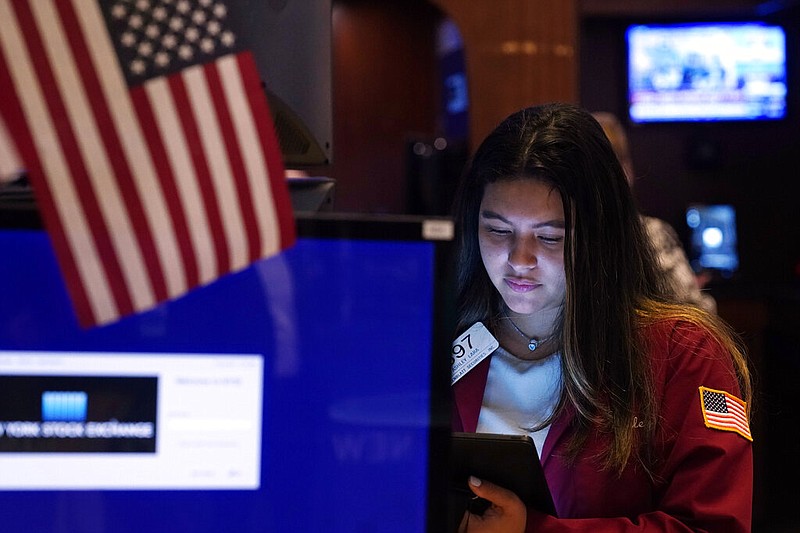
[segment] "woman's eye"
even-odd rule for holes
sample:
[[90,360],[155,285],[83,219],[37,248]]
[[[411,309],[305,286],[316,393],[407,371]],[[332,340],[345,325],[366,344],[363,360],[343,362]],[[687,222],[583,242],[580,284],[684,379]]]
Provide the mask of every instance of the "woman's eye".
[[486,230],[489,233],[495,235],[500,235],[502,236],[507,235],[511,233],[510,230],[509,230],[498,228],[487,227]]
[[540,236],[539,239],[544,242],[548,244],[556,244],[560,243],[563,239],[563,237],[561,236],[556,236],[552,237],[546,236]]

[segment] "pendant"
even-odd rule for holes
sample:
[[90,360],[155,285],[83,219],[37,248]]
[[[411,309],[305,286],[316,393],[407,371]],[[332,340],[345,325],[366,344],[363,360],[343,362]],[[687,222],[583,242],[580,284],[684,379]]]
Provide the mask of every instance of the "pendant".
[[510,317],[506,316],[510,324],[517,333],[524,338],[527,339],[529,351],[533,351],[537,349],[539,342],[537,339],[527,336],[514,322]]

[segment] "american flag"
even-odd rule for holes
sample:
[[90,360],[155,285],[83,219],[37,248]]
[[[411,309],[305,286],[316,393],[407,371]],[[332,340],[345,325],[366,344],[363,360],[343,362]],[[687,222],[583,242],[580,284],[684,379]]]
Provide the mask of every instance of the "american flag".
[[752,441],[753,439],[750,431],[746,407],[746,403],[728,392],[710,389],[700,386],[700,396],[703,415],[706,427],[735,432]]
[[12,140],[11,136],[1,115],[0,117],[0,186],[7,182],[11,182],[20,177],[24,172],[24,166]]
[[148,309],[292,245],[296,234],[282,162],[262,84],[252,55],[230,24],[231,14],[223,0],[0,0],[0,110],[22,156],[80,323],[85,326],[108,323],[126,315]]

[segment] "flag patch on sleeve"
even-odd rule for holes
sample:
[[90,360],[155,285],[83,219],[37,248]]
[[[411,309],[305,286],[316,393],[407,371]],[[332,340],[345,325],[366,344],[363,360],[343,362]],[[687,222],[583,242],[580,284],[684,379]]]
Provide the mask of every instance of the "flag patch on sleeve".
[[735,432],[752,441],[747,414],[746,402],[727,392],[707,388],[702,386],[699,387],[702,412],[706,427]]

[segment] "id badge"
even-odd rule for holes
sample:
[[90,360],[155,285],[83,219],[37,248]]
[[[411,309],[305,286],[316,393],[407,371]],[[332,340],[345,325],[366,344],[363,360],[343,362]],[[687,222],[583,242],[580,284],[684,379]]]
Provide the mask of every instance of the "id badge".
[[499,343],[484,325],[480,322],[477,322],[454,341],[452,345],[451,363],[452,367],[451,376],[451,385],[455,383],[490,354],[499,347]]

